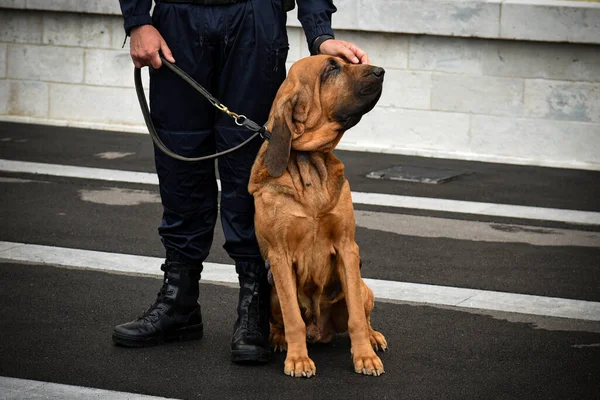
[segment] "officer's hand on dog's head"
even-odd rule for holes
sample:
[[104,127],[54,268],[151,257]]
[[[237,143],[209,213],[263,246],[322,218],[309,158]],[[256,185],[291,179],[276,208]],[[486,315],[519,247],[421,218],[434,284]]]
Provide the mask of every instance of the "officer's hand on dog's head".
[[173,63],[175,62],[172,53],[167,44],[156,28],[151,25],[143,25],[131,29],[130,35],[130,54],[136,68],[141,68],[145,66],[151,66],[156,69],[162,67],[162,62],[159,56],[159,50],[167,60]]
[[370,64],[368,54],[353,43],[335,39],[331,39],[323,42],[318,49],[319,54],[322,54],[340,57],[345,59],[349,62],[356,64],[360,63],[363,64]]

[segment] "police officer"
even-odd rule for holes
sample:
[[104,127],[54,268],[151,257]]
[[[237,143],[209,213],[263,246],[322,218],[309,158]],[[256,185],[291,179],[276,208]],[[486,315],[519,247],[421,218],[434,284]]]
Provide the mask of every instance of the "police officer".
[[[160,51],[168,61],[174,62],[229,108],[259,123],[266,122],[273,99],[286,74],[285,64],[288,50],[285,13],[294,7],[294,0],[158,0],[150,17],[151,0],[120,0],[126,34],[130,36],[130,53],[136,67],[150,66],[150,105],[153,122],[161,139],[170,149],[183,156],[196,157],[228,149],[244,141],[252,132],[236,125],[230,117],[216,109],[180,78],[166,68],[161,68]],[[211,246],[218,213],[218,192],[214,161],[186,162],[173,159],[155,148],[155,160],[163,209],[159,233],[166,252],[163,283],[155,301],[145,313],[136,320],[114,327],[113,342],[130,347],[152,346],[171,340],[200,339],[203,333],[198,284],[202,268]],[[239,150],[219,158],[217,162],[221,183],[220,216],[225,238],[224,248],[234,261],[240,284],[239,299],[231,346],[231,357],[234,362],[266,363],[272,354],[269,343],[269,286],[253,228],[254,203],[247,190],[251,167],[262,141],[258,139]],[[336,40],[331,25],[331,16],[336,10],[331,0],[298,0],[298,17],[303,27],[311,54],[328,54],[342,57],[353,63],[368,63],[368,55],[352,43]]]

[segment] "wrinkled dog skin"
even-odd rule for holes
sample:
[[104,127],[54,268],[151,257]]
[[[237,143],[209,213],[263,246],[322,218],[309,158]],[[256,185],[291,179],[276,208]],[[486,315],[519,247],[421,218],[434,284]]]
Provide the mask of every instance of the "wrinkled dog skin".
[[349,184],[345,177],[343,163],[331,153],[346,130],[357,124],[363,115],[371,110],[380,98],[385,70],[370,65],[350,64],[339,58],[321,55],[301,59],[292,66],[274,101],[267,125],[272,137],[260,150],[252,170],[249,189],[255,200],[255,228],[262,255],[271,269],[275,284],[271,297],[271,342],[276,350],[287,351],[284,368],[285,374],[296,377],[310,377],[316,374],[315,363],[308,357],[307,342],[329,343],[335,333],[349,331],[354,369],[357,373],[378,376],[384,373],[384,367],[375,350],[387,350],[386,338],[370,326],[370,314],[374,305],[374,295],[361,278],[359,248],[355,241],[355,220]]

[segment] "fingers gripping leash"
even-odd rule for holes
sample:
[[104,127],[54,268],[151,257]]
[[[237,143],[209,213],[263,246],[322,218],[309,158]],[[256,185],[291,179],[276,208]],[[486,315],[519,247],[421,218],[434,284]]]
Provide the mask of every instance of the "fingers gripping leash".
[[212,155],[191,158],[182,156],[171,151],[161,140],[157,133],[151,118],[150,111],[145,96],[141,78],[141,68],[134,68],[134,81],[137,95],[144,119],[150,135],[155,145],[164,153],[173,158],[183,161],[193,162],[213,159],[237,150],[251,141],[259,135],[265,140],[269,140],[271,135],[265,126],[261,126],[256,123],[245,116],[231,111],[186,73],[178,67],[168,61],[161,55],[160,56],[163,65],[167,67],[205,97],[212,105],[232,118],[237,125],[255,132],[252,136],[240,144],[229,149]]

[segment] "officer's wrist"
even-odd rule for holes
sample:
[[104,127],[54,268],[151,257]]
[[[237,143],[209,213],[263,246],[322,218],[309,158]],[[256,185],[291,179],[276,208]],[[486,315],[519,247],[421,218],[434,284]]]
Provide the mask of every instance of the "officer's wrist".
[[325,41],[330,40],[335,38],[331,35],[327,34],[323,34],[323,35],[318,36],[313,42],[311,46],[311,55],[316,55],[320,54],[320,47]]

